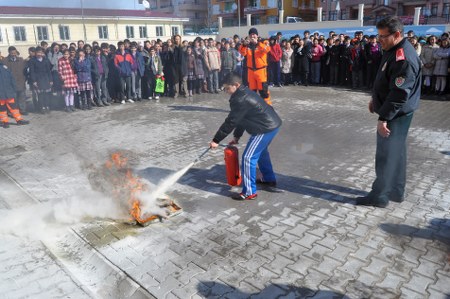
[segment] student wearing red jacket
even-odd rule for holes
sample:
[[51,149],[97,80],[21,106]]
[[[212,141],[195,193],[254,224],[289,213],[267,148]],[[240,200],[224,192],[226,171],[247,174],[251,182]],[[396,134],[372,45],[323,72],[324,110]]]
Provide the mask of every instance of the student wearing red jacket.
[[269,82],[275,86],[280,87],[281,87],[280,80],[281,71],[280,66],[280,62],[282,55],[282,51],[280,46],[277,42],[275,37],[271,37],[269,41],[270,46],[269,59]]

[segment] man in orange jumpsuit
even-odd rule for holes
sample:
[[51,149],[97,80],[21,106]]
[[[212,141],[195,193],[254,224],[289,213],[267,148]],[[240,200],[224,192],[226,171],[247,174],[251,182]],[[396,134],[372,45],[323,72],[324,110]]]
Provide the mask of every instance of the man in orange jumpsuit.
[[249,31],[249,35],[245,42],[240,46],[239,51],[242,55],[246,57],[249,89],[260,93],[261,97],[265,100],[267,104],[272,105],[268,88],[267,64],[267,55],[270,51],[270,46],[267,40],[258,42],[258,33],[256,28],[251,28]]

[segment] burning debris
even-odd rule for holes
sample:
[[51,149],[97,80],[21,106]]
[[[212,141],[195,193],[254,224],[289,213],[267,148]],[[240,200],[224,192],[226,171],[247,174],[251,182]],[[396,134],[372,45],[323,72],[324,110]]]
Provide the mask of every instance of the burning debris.
[[122,154],[118,152],[112,154],[110,160],[106,162],[103,171],[104,177],[109,177],[111,196],[115,199],[122,203],[122,207],[126,203],[126,207],[132,217],[132,221],[141,225],[146,225],[181,213],[181,208],[166,196],[164,195],[153,200],[150,192],[148,184],[144,183],[141,178],[134,175],[128,165],[128,159]]

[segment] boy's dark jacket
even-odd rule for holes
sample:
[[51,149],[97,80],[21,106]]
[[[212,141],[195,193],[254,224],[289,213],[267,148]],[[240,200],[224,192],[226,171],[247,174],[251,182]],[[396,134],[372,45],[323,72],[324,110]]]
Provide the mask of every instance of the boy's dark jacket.
[[7,67],[7,66],[0,62],[0,100],[4,100],[14,98],[16,97],[16,84],[14,79],[11,73]]
[[273,107],[269,105],[257,94],[246,87],[242,85],[231,96],[229,101],[231,110],[228,116],[215,135],[213,139],[214,143],[219,143],[221,141],[234,130],[234,137],[240,138],[246,130],[251,135],[268,133],[281,126],[282,122],[280,118],[273,108]]

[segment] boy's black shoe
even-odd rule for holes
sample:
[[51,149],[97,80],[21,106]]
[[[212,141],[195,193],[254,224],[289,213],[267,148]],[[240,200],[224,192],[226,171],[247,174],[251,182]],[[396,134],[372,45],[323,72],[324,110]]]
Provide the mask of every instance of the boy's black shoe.
[[271,187],[275,187],[277,186],[277,182],[275,181],[268,182],[264,181],[261,179],[256,179],[256,183],[262,185],[270,186]]
[[18,120],[17,123],[17,125],[28,125],[29,123],[29,121],[25,120]]
[[394,198],[390,198],[390,202],[391,201],[395,202],[400,203],[404,201],[404,197],[392,197]]
[[381,202],[373,201],[371,198],[367,197],[357,197],[356,200],[356,205],[372,206],[382,208],[384,208],[388,206],[388,202]]
[[236,194],[232,196],[232,199],[237,200],[252,200],[256,199],[257,195],[258,194],[254,193],[256,194],[246,195],[242,193],[238,193],[240,194]]
[[9,128],[9,123],[7,122],[3,122],[2,125],[2,127],[6,129],[7,128]]

